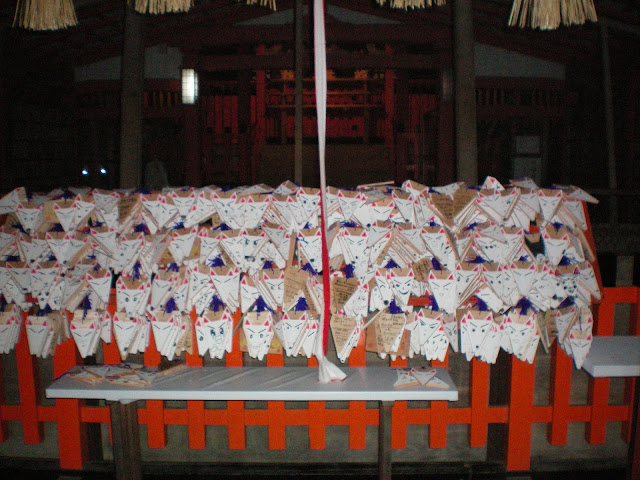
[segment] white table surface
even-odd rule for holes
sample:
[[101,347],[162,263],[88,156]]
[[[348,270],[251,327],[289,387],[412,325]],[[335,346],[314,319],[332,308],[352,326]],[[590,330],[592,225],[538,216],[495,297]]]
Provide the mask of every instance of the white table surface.
[[632,336],[621,336],[599,337],[595,336],[590,349],[583,364],[583,369],[594,377],[629,377],[640,376],[640,337]]
[[424,400],[438,400],[457,401],[458,391],[446,368],[438,368],[438,377],[449,385],[448,389],[417,386],[398,388],[392,387],[398,375],[391,367],[340,368],[347,376],[345,380],[326,384],[318,383],[318,369],[303,367],[193,367],[154,380],[149,386],[141,388],[114,385],[104,382],[95,386],[87,385],[64,374],[45,390],[48,398],[68,398],[99,399],[128,402],[135,400],[216,400],[331,401],[366,400],[377,401]]

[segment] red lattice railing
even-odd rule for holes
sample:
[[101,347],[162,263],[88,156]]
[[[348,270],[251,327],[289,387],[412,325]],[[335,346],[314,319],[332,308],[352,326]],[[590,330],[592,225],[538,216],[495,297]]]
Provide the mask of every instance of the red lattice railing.
[[[490,424],[504,424],[507,430],[505,464],[509,471],[530,469],[532,428],[535,423],[547,423],[549,444],[563,445],[567,444],[569,423],[585,422],[587,441],[591,444],[605,443],[605,432],[608,422],[623,422],[623,436],[626,442],[629,436],[633,401],[634,379],[626,379],[624,401],[619,405],[609,405],[610,383],[608,379],[589,379],[587,405],[571,405],[569,386],[574,372],[572,361],[554,344],[552,351],[549,401],[547,405],[534,405],[534,392],[536,387],[535,366],[511,358],[508,405],[492,406],[489,401],[490,373],[491,366],[473,359],[470,367],[468,407],[457,407],[444,401],[432,401],[427,408],[408,408],[407,402],[395,402],[392,413],[392,448],[401,449],[407,447],[407,427],[412,424],[428,426],[430,448],[447,447],[447,426],[461,424],[469,426],[469,445],[473,448],[486,446]],[[378,410],[361,401],[349,402],[347,409],[326,409],[324,402],[309,402],[306,409],[286,410],[284,402],[269,402],[266,409],[247,409],[241,401],[227,402],[226,408],[205,408],[204,401],[188,401],[186,408],[168,408],[163,401],[147,401],[145,407],[139,409],[139,422],[147,426],[148,448],[165,448],[167,425],[187,425],[190,449],[206,448],[205,432],[207,426],[227,426],[228,448],[234,450],[246,448],[245,427],[265,425],[268,429],[268,448],[277,450],[286,448],[285,431],[287,426],[307,426],[310,449],[325,449],[327,426],[343,425],[349,427],[349,449],[362,449],[366,448],[366,427],[378,424]],[[60,464],[62,469],[81,469],[87,457],[86,423],[110,424],[108,406],[85,406],[81,400],[57,399],[54,406],[40,405],[38,362],[29,353],[24,326],[15,351],[20,399],[19,405],[5,405],[3,380],[0,395],[0,442],[7,438],[7,421],[21,421],[25,444],[38,444],[44,440],[43,422],[57,422]],[[640,288],[636,287],[604,288],[602,301],[596,308],[596,335],[612,335],[614,330],[614,313],[616,304],[631,304],[630,334],[635,335],[639,333]],[[72,339],[58,346],[53,359],[53,376],[57,377],[81,361]],[[366,366],[364,335],[349,359],[349,366],[356,367]],[[241,366],[243,361],[236,334],[234,338],[234,351],[226,357],[226,366]],[[118,363],[120,359],[116,344],[102,345],[105,363]],[[161,358],[152,341],[144,355],[145,365],[157,365]],[[284,365],[284,356],[269,354],[266,361],[266,367],[276,368]],[[186,354],[186,362],[192,366],[201,366],[204,360],[195,354]],[[407,360],[395,360],[393,366],[406,365]],[[316,362],[312,359],[308,365],[313,368]],[[109,308],[115,309],[114,297]]]

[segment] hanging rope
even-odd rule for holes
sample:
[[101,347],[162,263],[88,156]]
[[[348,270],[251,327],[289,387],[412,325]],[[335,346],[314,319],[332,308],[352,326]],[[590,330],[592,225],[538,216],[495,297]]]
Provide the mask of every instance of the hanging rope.
[[[257,5],[259,4],[261,6],[270,8],[270,9],[275,11],[277,9],[276,6],[276,0],[246,0],[245,4],[250,5]],[[245,0],[238,0],[239,1],[241,2]]]
[[521,28],[529,27],[533,29],[548,30],[557,29],[561,24],[566,26],[579,25],[583,24],[588,20],[593,22],[597,22],[597,16],[593,0],[514,0],[512,6],[508,22],[509,26],[517,26]]
[[326,359],[328,342],[330,307],[330,290],[329,259],[327,242],[326,219],[326,182],[325,159],[326,127],[326,103],[327,91],[326,48],[323,0],[314,0],[313,15],[314,27],[314,60],[316,91],[316,101],[320,179],[321,201],[322,258],[323,266],[322,272],[323,280],[324,307],[320,319],[320,329],[321,341],[315,351],[319,366],[319,382],[324,383],[344,379],[346,375],[336,366]]
[[74,26],[78,23],[74,7],[72,0],[18,0],[14,18],[13,26],[38,31],[63,29]]
[[446,4],[446,0],[376,0],[376,3],[381,6],[383,6],[388,3],[391,8],[408,10],[409,9],[422,9],[428,7],[437,6],[441,6]]
[[147,14],[160,14],[171,13],[188,12],[193,5],[193,0],[135,0],[134,6],[134,10],[140,13]]

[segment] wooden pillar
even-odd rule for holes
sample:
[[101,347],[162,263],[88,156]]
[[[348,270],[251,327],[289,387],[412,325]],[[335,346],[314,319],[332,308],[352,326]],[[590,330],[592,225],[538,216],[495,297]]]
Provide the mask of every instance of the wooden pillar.
[[[259,163],[261,157],[261,153],[265,143],[266,127],[266,74],[265,70],[258,70],[255,74],[256,79],[255,86],[256,93],[255,96],[255,110],[256,120],[255,135],[253,140],[252,167],[253,176],[257,176],[260,168]],[[259,45],[256,49],[256,55],[265,55],[266,51],[265,45]]]
[[391,414],[394,401],[379,401],[378,452],[378,456],[379,480],[391,480],[392,476],[391,440],[392,426],[392,418]]
[[640,426],[639,428],[638,423],[640,412],[640,381],[636,379],[635,384],[633,401],[632,405],[632,433],[629,446],[628,455],[628,462],[626,479],[633,480],[640,478]]
[[200,170],[201,164],[199,144],[199,124],[198,103],[191,105],[184,105],[183,128],[184,150],[185,174],[185,184],[189,186],[200,186],[202,175]]
[[623,187],[632,187],[634,183],[634,179],[639,176],[634,173],[638,167],[635,161],[636,156],[640,159],[640,68],[636,67],[629,75],[629,83],[625,93],[624,107],[623,134],[624,142],[623,146],[624,150],[624,158],[621,166],[616,165],[621,172],[621,182]]
[[118,402],[114,402],[110,404],[110,415],[113,438],[113,453],[117,480],[142,480],[142,473],[138,418],[136,401],[125,404]]
[[237,114],[238,132],[238,152],[240,163],[240,179],[241,183],[248,184],[254,183],[252,169],[250,128],[251,122],[251,71],[247,70],[242,70],[238,72],[238,110]]
[[144,37],[143,33],[144,17],[134,11],[128,2],[125,11],[121,75],[121,121],[120,148],[120,187],[125,188],[140,188],[142,181],[142,145],[144,70]]
[[[606,25],[600,24],[601,51],[602,61],[602,78],[605,106],[604,104],[608,169],[608,188],[613,191],[617,189],[616,165],[615,150],[615,136],[613,112],[613,105],[612,84],[610,66],[610,58],[608,34],[608,30]],[[617,224],[617,197],[613,194],[610,198],[609,211],[609,223],[613,224]]]
[[251,97],[252,93],[251,88],[251,70],[241,70],[238,73],[238,124],[239,135],[248,132],[251,124]]
[[295,135],[294,158],[294,181],[301,185],[303,176],[303,78],[304,74],[303,69],[304,44],[303,39],[303,0],[295,0],[295,4],[294,8],[295,12],[295,101]]
[[474,55],[473,16],[471,0],[454,0],[452,9],[453,17],[453,63],[454,85],[455,134],[457,179],[472,185],[478,184],[477,145],[477,128],[475,90]]
[[455,180],[455,158],[454,133],[455,127],[454,123],[453,82],[451,48],[441,51],[442,64],[440,78],[440,95],[438,108],[437,139],[437,161],[436,180],[438,185],[443,185],[451,183]]
[[[10,172],[6,169],[10,168],[8,160],[9,149],[8,140],[9,111],[7,99],[8,97],[8,86],[9,80],[8,78],[10,70],[8,63],[7,47],[0,49],[0,172],[3,172],[0,176],[0,191],[5,192],[9,190]],[[7,46],[8,28],[3,28],[0,32],[0,38],[2,45]]]
[[397,137],[395,144],[395,183],[400,184],[407,179],[408,169],[408,165],[407,158],[409,149],[414,147],[411,137],[409,114],[409,101],[408,70],[395,70],[395,133]]
[[[395,163],[394,159],[396,155],[394,145],[394,115],[395,111],[394,104],[395,95],[394,88],[394,70],[390,69],[385,69],[385,76],[384,98],[385,116],[385,125],[384,130],[385,140],[385,144],[392,167]],[[393,48],[389,45],[385,45],[385,55],[393,56]],[[390,168],[390,172],[394,173],[393,168]]]

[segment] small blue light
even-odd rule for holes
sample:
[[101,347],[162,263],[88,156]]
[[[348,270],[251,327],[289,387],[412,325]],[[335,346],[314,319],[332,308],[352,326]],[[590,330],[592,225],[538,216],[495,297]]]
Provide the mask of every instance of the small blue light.
[[87,169],[83,169],[82,171],[82,175],[84,176],[88,176],[89,175],[89,171]]
[[107,174],[107,170],[104,168],[100,168],[100,173],[104,175]]

